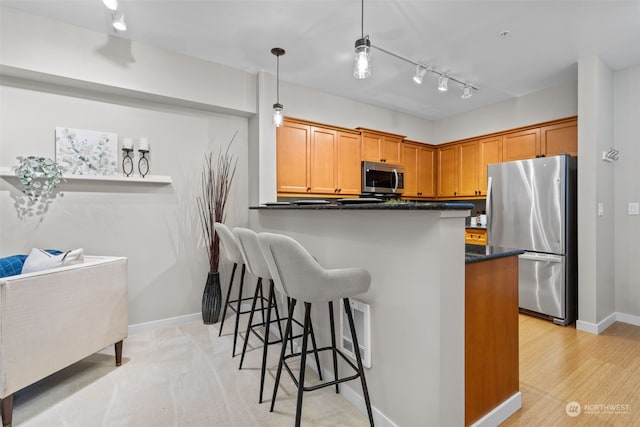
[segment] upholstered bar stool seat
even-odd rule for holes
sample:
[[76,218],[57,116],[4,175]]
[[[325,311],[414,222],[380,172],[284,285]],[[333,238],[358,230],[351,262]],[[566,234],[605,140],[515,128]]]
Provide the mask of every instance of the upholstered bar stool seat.
[[[359,268],[325,269],[295,240],[287,236],[269,233],[260,233],[258,238],[265,260],[277,285],[292,301],[289,310],[287,324],[285,329],[285,341],[291,334],[291,321],[296,301],[303,301],[305,306],[302,347],[300,352],[286,355],[286,340],[282,345],[271,406],[273,412],[283,365],[298,388],[296,414],[296,426],[300,426],[303,392],[334,385],[339,393],[338,383],[360,378],[370,423],[373,427],[373,417],[360,352],[349,301],[349,297],[367,292],[370,286],[371,277],[368,271]],[[307,338],[309,334],[310,315],[312,303],[328,303],[332,345],[307,351]],[[306,359],[307,353],[317,353],[327,350],[333,353],[334,380],[308,387],[304,386]],[[343,300],[353,342],[357,366],[336,347],[333,300]],[[341,356],[346,363],[355,371],[355,375],[339,378],[338,372],[337,355]],[[300,355],[300,372],[297,380],[286,360]]]
[[[219,337],[222,333],[225,321],[227,309],[228,308],[235,312],[235,325],[234,329],[232,357],[235,357],[240,315],[249,313],[249,310],[241,311],[241,303],[253,299],[249,297],[242,298],[246,266],[242,254],[239,249],[238,244],[234,236],[227,226],[221,223],[216,222],[213,227],[219,238],[220,243],[228,260],[233,263],[233,267],[223,310],[219,333]],[[233,288],[234,278],[238,265],[242,265],[238,296],[237,299],[229,299]]]

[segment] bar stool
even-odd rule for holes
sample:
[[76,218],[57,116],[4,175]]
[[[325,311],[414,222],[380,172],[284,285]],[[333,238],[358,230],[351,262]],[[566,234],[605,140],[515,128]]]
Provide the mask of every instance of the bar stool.
[[[249,297],[244,298],[242,297],[244,281],[246,266],[236,240],[232,233],[226,225],[216,222],[213,227],[218,236],[227,258],[233,263],[233,267],[223,310],[219,333],[219,336],[221,336],[226,316],[227,307],[231,308],[235,313],[235,323],[233,343],[232,357],[235,357],[236,346],[238,334],[239,322],[239,318],[241,314],[249,313],[249,310],[241,311],[241,303],[253,299]],[[232,290],[236,271],[239,264],[242,264],[240,285],[237,299],[229,300]],[[232,304],[236,304],[235,308]]]
[[[285,340],[282,344],[270,410],[273,412],[283,365],[298,388],[295,425],[300,427],[303,392],[334,385],[338,393],[338,383],[360,378],[369,419],[370,425],[374,425],[373,416],[351,309],[349,302],[349,297],[367,292],[370,286],[371,276],[366,270],[357,268],[327,270],[322,267],[298,242],[287,236],[269,233],[259,233],[258,239],[263,255],[276,283],[291,300],[285,331]],[[328,302],[331,333],[331,346],[307,350],[311,307],[313,303],[323,303]],[[333,355],[334,379],[314,386],[304,387],[304,379],[307,353],[316,353],[330,349]],[[336,346],[334,315],[332,300],[343,300],[352,338],[357,367]],[[292,317],[297,300],[304,302],[305,308],[302,347],[300,352],[286,355],[286,340],[292,332]],[[348,377],[338,378],[337,354],[341,356],[344,360],[357,373]],[[301,356],[299,377],[297,381],[285,360],[297,356]]]
[[[249,229],[236,227],[232,230],[238,242],[248,269],[251,274],[258,277],[258,283],[254,295],[242,352],[239,369],[242,369],[244,359],[250,334],[253,333],[259,340],[263,342],[263,350],[261,368],[261,378],[259,398],[259,402],[262,403],[268,347],[271,344],[281,343],[283,335],[281,324],[282,319],[279,315],[277,301],[274,292],[274,284],[257,239],[257,235],[254,231]],[[266,320],[264,316],[264,309],[261,323],[254,324],[253,321],[257,300],[262,297],[262,285],[267,280],[269,284],[267,301]],[[274,341],[269,339],[270,329],[271,323],[276,323],[280,334],[280,338]],[[256,331],[264,326],[264,336],[262,336]],[[311,335],[314,348],[316,348],[315,343],[315,335],[312,331]],[[272,309],[275,309],[275,314],[276,318],[272,320],[271,315]],[[316,361],[319,371],[320,367],[319,357],[316,357]]]

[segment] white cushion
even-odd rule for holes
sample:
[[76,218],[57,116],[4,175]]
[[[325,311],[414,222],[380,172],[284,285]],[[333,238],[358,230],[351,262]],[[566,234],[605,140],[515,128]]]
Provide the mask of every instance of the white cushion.
[[40,271],[58,267],[65,265],[69,265],[83,262],[84,258],[83,249],[81,248],[63,253],[58,255],[53,255],[41,249],[33,248],[25,261],[21,272],[22,274]]

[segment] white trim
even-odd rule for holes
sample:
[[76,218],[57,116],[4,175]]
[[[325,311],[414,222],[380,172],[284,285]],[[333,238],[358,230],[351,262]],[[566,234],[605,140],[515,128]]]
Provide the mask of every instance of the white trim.
[[164,319],[130,325],[129,324],[128,331],[129,335],[145,331],[163,328],[191,322],[198,320],[203,320],[200,312],[196,313],[180,316]]
[[[100,176],[86,175],[64,175],[64,181],[58,185],[63,186],[65,181],[79,181],[124,182],[130,182],[146,184],[172,184],[172,179],[170,176],[154,175],[148,175],[144,177],[137,175],[128,177],[123,175]],[[15,171],[10,167],[0,167],[0,177],[5,178],[17,178]]]
[[579,320],[576,321],[576,329],[598,335],[600,334],[610,326],[617,321],[618,313],[614,312],[601,321],[596,324]]
[[617,321],[637,326],[640,326],[640,316],[633,315],[624,313],[616,313],[616,319]]
[[472,427],[491,427],[498,426],[522,407],[522,403],[521,392],[519,391],[513,395],[473,424]]

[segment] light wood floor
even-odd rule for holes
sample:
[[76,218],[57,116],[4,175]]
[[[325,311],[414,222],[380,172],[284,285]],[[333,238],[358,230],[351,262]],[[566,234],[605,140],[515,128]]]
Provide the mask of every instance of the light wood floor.
[[[573,326],[561,327],[544,320],[520,314],[520,388],[522,395],[522,409],[507,420],[502,426],[640,426],[640,327],[622,323],[615,323],[599,336],[576,330]],[[581,411],[576,417],[567,416],[566,407],[569,402],[578,402]]]

